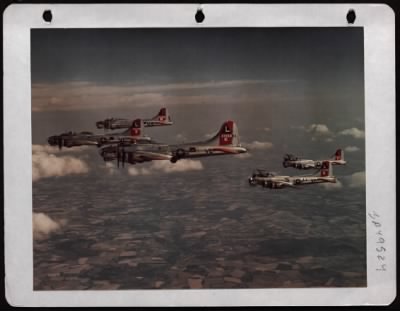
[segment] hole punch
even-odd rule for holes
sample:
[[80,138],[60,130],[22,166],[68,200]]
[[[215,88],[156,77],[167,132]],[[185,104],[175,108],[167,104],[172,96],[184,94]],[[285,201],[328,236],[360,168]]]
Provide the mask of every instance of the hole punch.
[[350,9],[347,14],[346,17],[348,23],[350,24],[354,24],[356,17],[355,11],[352,9]]
[[202,23],[204,21],[205,17],[205,16],[201,8],[199,8],[196,13],[195,15],[195,19],[197,23]]
[[44,21],[48,23],[50,23],[52,20],[52,14],[51,10],[46,10],[44,11],[42,16]]

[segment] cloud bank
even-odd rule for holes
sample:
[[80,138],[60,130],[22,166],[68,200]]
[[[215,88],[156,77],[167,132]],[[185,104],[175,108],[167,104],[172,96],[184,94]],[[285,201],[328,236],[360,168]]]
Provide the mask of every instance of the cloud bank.
[[359,151],[359,148],[356,146],[349,146],[345,147],[344,151],[349,152],[355,152]]
[[[317,123],[306,126],[291,126],[292,130],[293,129],[304,131],[312,135],[311,140],[314,141],[318,141],[333,142],[337,136],[350,136],[356,139],[361,139],[365,138],[365,132],[355,127],[351,128],[345,129],[336,133],[330,130],[328,126],[324,124],[315,124]],[[359,150],[357,147],[349,146],[347,152],[354,152]]]
[[32,218],[32,222],[33,236],[34,240],[42,240],[47,238],[50,234],[59,230],[64,224],[65,226],[65,221],[60,221],[58,222],[50,218],[50,217],[43,213],[33,213]]
[[86,162],[74,156],[68,155],[62,156],[58,156],[52,153],[54,152],[56,153],[59,151],[55,151],[49,146],[32,145],[32,180],[35,181],[39,180],[43,178],[64,176],[74,174],[81,174],[89,172],[89,168]]
[[[266,85],[273,85],[277,83],[293,83],[293,80],[223,80],[219,81],[204,81],[189,83],[174,83],[154,85],[140,85],[132,83],[128,83],[117,85],[106,85],[83,81],[79,81],[58,83],[36,83],[32,85],[32,111],[65,111],[87,109],[98,109],[110,107],[111,104],[114,107],[148,106],[151,105],[155,106],[166,105],[217,103],[240,103],[244,101],[265,100],[265,95],[262,91]],[[235,90],[240,87],[244,90],[239,96]],[[222,95],[220,90],[227,90]]]
[[251,150],[264,150],[269,149],[273,147],[273,144],[270,142],[266,142],[254,141],[250,143],[243,143],[243,145],[245,148],[249,148]]
[[86,150],[90,147],[88,146],[79,146],[71,148],[67,148],[67,147],[60,149],[58,147],[47,145],[38,145],[34,144],[33,146],[32,144],[32,152],[35,153],[41,152],[52,153],[52,154],[57,153],[78,153]]
[[148,175],[152,174],[152,170],[151,172],[148,168],[134,167],[133,166],[128,168],[128,174],[132,176],[144,175]]
[[195,171],[202,170],[203,166],[201,161],[188,159],[182,159],[174,164],[169,161],[165,160],[155,161],[151,162],[151,165],[147,167],[142,167],[138,166],[136,167],[132,166],[128,168],[128,174],[132,176],[145,175],[149,175],[159,173],[173,173],[191,171]]
[[353,127],[353,128],[346,129],[341,131],[338,133],[339,135],[352,136],[352,137],[357,139],[361,139],[365,137],[365,132],[357,128]]
[[327,190],[331,190],[340,189],[344,186],[343,185],[338,179],[336,182],[337,183],[321,183],[320,185]]
[[252,157],[252,154],[248,152],[244,153],[241,153],[233,156],[236,158],[242,159],[246,159]]
[[363,172],[357,172],[351,175],[350,178],[350,182],[349,186],[353,188],[363,187],[365,186],[366,178],[365,171],[361,171]]
[[306,130],[307,132],[322,136],[329,136],[333,134],[325,124],[311,124]]

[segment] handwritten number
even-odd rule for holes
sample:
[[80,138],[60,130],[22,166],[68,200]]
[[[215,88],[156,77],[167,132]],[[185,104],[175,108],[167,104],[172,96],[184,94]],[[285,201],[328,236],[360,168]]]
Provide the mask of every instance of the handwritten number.
[[377,258],[382,261],[385,261],[385,256],[378,255]]
[[385,239],[381,237],[379,237],[377,243],[379,243],[383,244],[385,241]]
[[378,248],[377,246],[376,251],[379,252],[386,252],[386,248],[382,246],[381,246]]

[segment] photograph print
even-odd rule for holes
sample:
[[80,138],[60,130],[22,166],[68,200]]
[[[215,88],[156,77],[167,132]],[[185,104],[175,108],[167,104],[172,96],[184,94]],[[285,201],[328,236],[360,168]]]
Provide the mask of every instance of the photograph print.
[[286,28],[197,28],[31,29],[32,171],[33,286],[35,291],[75,290],[317,288],[367,287],[366,235],[364,60],[364,36],[362,27]]

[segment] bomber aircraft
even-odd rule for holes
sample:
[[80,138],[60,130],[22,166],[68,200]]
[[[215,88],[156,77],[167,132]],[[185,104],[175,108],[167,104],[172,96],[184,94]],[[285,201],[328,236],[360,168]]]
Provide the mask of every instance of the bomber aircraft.
[[265,170],[256,170],[248,179],[249,184],[252,186],[260,185],[266,188],[275,189],[280,189],[288,187],[297,188],[301,185],[307,185],[319,183],[336,183],[336,177],[332,173],[332,163],[329,161],[323,161],[320,170],[316,174],[312,175],[288,176],[282,176],[271,173]]
[[235,123],[231,120],[224,122],[218,133],[213,137],[205,141],[172,145],[157,143],[153,141],[145,142],[128,143],[122,142],[120,144],[112,146],[106,146],[101,149],[100,153],[105,161],[117,160],[117,166],[121,161],[123,166],[125,162],[133,164],[156,160],[168,160],[174,164],[180,159],[232,154],[238,154],[247,152],[247,150],[241,146],[237,127]]
[[[112,130],[117,129],[130,128],[132,121],[131,119],[115,118],[111,118],[96,122],[97,129],[107,129]],[[165,126],[174,124],[173,123],[170,116],[169,116],[167,108],[161,108],[157,115],[150,119],[142,119],[144,127]]]
[[94,145],[100,147],[106,145],[117,144],[123,142],[127,143],[142,142],[148,142],[152,139],[147,136],[142,136],[143,128],[143,123],[141,119],[137,119],[132,122],[130,127],[126,131],[118,133],[100,134],[95,134],[91,132],[79,132],[81,133],[69,132],[63,133],[59,135],[55,135],[48,138],[48,144],[54,146],[58,146],[60,150],[64,147],[72,148],[71,147],[86,145]]
[[341,149],[337,149],[335,153],[332,157],[331,159],[321,160],[313,160],[303,159],[296,157],[291,154],[286,154],[283,161],[283,165],[285,168],[290,167],[292,167],[298,169],[317,169],[321,168],[322,164],[324,161],[328,161],[334,165],[344,165],[347,163],[344,159],[344,151]]

